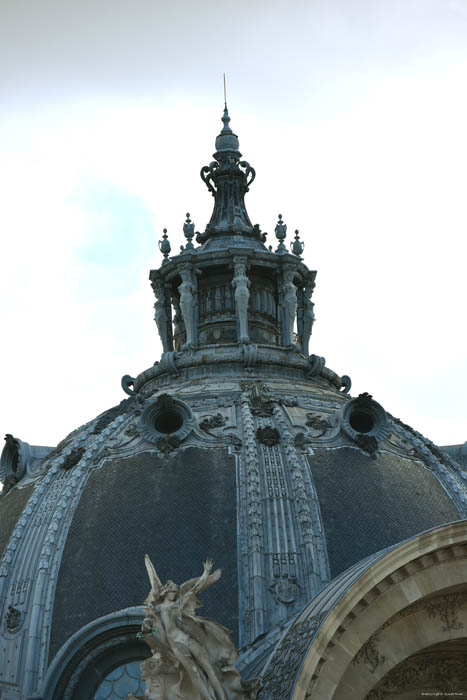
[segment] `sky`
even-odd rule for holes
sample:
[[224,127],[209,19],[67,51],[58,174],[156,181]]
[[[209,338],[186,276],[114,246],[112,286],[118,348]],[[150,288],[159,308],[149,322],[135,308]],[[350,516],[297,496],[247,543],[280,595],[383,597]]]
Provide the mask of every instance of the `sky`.
[[214,203],[199,176],[200,167],[211,162],[223,107],[222,72],[226,72],[231,128],[239,135],[241,152],[258,173],[246,201],[251,220],[269,233],[270,244],[279,212],[292,232],[298,227],[305,242],[304,261],[318,272],[314,296],[316,317],[310,349],[339,374],[351,375],[353,396],[367,390],[384,408],[440,445],[467,441],[466,297],[467,163],[467,0],[322,0],[223,2],[136,0],[5,0],[0,6],[1,365],[3,369],[0,429],[32,444],[53,446],[75,428],[125,398],[119,383],[123,374],[135,376],[160,358],[148,272],[162,261],[156,244],[167,226],[173,251],[179,250],[186,211],[203,231]]

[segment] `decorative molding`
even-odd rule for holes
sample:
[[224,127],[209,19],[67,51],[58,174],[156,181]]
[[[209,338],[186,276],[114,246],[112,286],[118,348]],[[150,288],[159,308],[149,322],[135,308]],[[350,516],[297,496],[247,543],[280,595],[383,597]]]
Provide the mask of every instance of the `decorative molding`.
[[377,440],[374,436],[370,435],[361,434],[356,437],[355,443],[358,447],[369,454],[372,459],[376,459],[377,455],[378,448],[378,444]]
[[448,631],[462,629],[465,625],[459,621],[458,616],[459,611],[462,610],[464,605],[467,601],[467,593],[461,593],[459,594],[454,594],[441,596],[436,599],[430,599],[426,601],[424,606],[427,612],[429,618],[434,618],[439,617],[443,624],[442,631]]
[[9,605],[7,613],[5,617],[5,629],[7,633],[13,634],[17,633],[20,629],[24,618],[22,612],[18,609]]
[[158,438],[155,443],[157,448],[159,452],[164,453],[169,453],[177,449],[180,445],[180,439],[175,435],[169,435],[162,437]]
[[354,658],[352,662],[354,666],[364,663],[370,668],[371,673],[374,673],[378,667],[387,659],[379,652],[378,647],[379,638],[378,634],[374,634],[368,639]]
[[86,449],[82,446],[73,449],[67,448],[64,452],[65,459],[61,466],[62,469],[66,471],[76,466],[80,461],[84,454],[85,450]]
[[463,696],[467,690],[467,654],[454,651],[440,651],[435,654],[429,652],[421,656],[411,657],[394,668],[366,695],[365,700],[383,700],[396,697],[407,692],[414,693],[418,691],[420,695],[433,696]]
[[161,355],[160,365],[161,369],[171,375],[177,377],[181,375],[178,369],[176,364],[176,360],[181,354],[175,351],[170,351]]
[[281,436],[281,445],[284,451],[287,465],[290,476],[293,496],[295,503],[295,512],[304,555],[304,563],[305,571],[309,572],[306,578],[306,584],[309,588],[306,593],[310,600],[329,581],[329,571],[327,557],[327,552],[319,504],[312,478],[306,459],[297,453],[293,438],[285,418],[283,407],[277,405],[274,409],[274,418]]
[[273,427],[269,426],[265,426],[257,429],[256,433],[256,437],[259,442],[268,446],[272,446],[278,444],[280,441],[280,435],[278,431]]
[[306,413],[306,426],[310,428],[314,431],[318,432],[318,435],[313,435],[313,438],[318,438],[323,436],[328,430],[332,428],[330,421],[326,418],[323,418],[320,414],[312,413]]
[[218,428],[223,426],[228,422],[228,418],[219,412],[214,415],[209,416],[205,416],[199,424],[199,428],[207,432],[214,428]]
[[290,628],[289,632],[277,646],[263,676],[263,686],[258,695],[258,700],[288,700],[291,696],[298,670],[311,639],[319,627],[324,616],[322,614],[307,618],[295,624]]
[[[121,431],[132,419],[131,408],[135,409],[135,400],[127,399],[92,422],[70,434],[44,461],[47,471],[38,482],[10,538],[0,565],[0,599],[3,603],[3,609],[0,613],[3,617],[10,606],[21,609],[21,621],[28,634],[19,644],[14,635],[4,634],[4,661],[9,664],[11,678],[22,684],[22,692],[26,697],[38,691],[47,670],[50,627],[49,612],[53,610],[53,602],[61,559],[69,527],[91,468],[97,465],[99,454],[114,431]],[[22,579],[33,583],[29,586],[21,585],[20,604],[16,603],[18,583],[14,579],[14,573],[22,571]],[[71,470],[64,468],[68,460],[74,462],[77,455],[81,455]]]
[[134,385],[135,379],[136,378],[129,376],[131,375],[124,375],[121,380],[121,385],[123,390],[127,395],[132,396],[136,394],[134,390],[130,388]]
[[[250,385],[242,387],[243,391],[241,398],[241,416],[244,439],[244,446],[243,453],[240,459],[240,483],[244,485],[243,497],[240,499],[242,514],[240,518],[240,559],[239,566],[241,574],[241,590],[243,605],[243,610],[240,633],[242,646],[246,645],[264,633],[265,629],[264,622],[264,567],[263,556],[264,552],[263,515],[260,473],[254,426],[254,420],[250,406]],[[253,579],[257,580],[260,585],[250,586]]]
[[276,400],[272,399],[266,387],[266,385],[261,382],[240,382],[240,386],[242,390],[248,392],[248,399],[251,412],[254,416],[263,417],[270,417],[273,415],[276,404]]
[[[156,400],[148,403],[143,411],[138,424],[138,429],[143,438],[153,444],[162,452],[168,452],[177,448],[180,444],[190,433],[194,429],[196,422],[191,408],[183,401],[171,395],[164,393],[158,396]],[[168,416],[174,419],[173,431],[168,425],[166,432],[161,432],[156,426],[159,420],[163,420],[164,416]]]

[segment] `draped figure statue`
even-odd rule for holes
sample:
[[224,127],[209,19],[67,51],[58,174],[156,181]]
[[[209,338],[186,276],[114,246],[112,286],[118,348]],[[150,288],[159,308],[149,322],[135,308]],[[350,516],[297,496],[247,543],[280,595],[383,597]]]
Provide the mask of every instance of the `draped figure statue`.
[[305,284],[304,292],[303,311],[303,323],[302,352],[307,358],[309,355],[309,343],[313,325],[315,320],[314,307],[314,303],[310,300],[314,289],[314,283]]
[[186,341],[182,348],[184,350],[191,348],[195,343],[194,312],[195,303],[194,292],[194,287],[192,279],[192,270],[187,266],[180,266],[180,274],[182,281],[178,288],[180,296],[180,307],[186,331]]
[[161,279],[154,279],[152,282],[152,286],[156,299],[154,306],[155,313],[154,317],[161,341],[164,353],[169,351],[168,332],[168,317],[166,307],[166,301],[164,285]]
[[[243,682],[234,665],[238,657],[236,650],[226,629],[212,620],[197,616],[195,611],[200,605],[197,595],[220,579],[221,569],[212,572],[212,560],[206,560],[202,575],[187,581],[179,586],[170,580],[162,584],[147,554],[145,562],[151,584],[151,590],[145,602],[146,616],[142,624],[141,636],[151,648],[152,657],[142,663],[142,677],[146,684],[145,700],[254,700],[259,689],[258,680]],[[126,700],[135,700],[136,696],[130,694]]]
[[234,258],[235,268],[235,274],[232,283],[235,290],[234,294],[236,311],[237,322],[238,342],[245,343],[249,343],[248,318],[248,307],[250,295],[249,288],[250,283],[246,274],[246,261],[242,258]]
[[289,268],[285,266],[283,274],[282,290],[283,298],[282,304],[283,308],[284,330],[284,345],[287,347],[295,347],[294,338],[294,326],[297,310],[297,306],[296,287],[293,281],[295,272],[295,268]]

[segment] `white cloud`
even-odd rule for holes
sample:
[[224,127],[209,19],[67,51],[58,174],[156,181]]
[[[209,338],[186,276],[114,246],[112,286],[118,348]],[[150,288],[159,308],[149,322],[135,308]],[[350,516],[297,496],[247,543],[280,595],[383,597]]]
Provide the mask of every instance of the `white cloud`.
[[[75,39],[67,46],[71,30],[55,3],[53,13],[42,21],[43,54],[32,40],[33,21],[24,27],[23,50],[9,56],[16,89],[6,86],[0,129],[2,210],[2,363],[4,374],[1,426],[29,442],[54,444],[77,425],[125,397],[118,385],[123,373],[137,374],[159,358],[147,272],[161,262],[156,243],[166,225],[175,252],[179,247],[186,210],[201,230],[209,218],[213,200],[199,178],[199,168],[211,160],[222,104],[221,71],[226,68],[233,129],[240,135],[241,151],[259,173],[246,202],[252,219],[268,231],[271,244],[279,210],[292,230],[299,227],[306,242],[305,261],[318,270],[313,351],[326,357],[333,370],[353,376],[355,392],[369,391],[391,411],[441,444],[464,441],[466,410],[459,397],[465,392],[464,269],[467,217],[465,208],[467,104],[465,94],[467,51],[461,41],[465,27],[454,6],[433,1],[428,3],[296,3],[260,3],[221,15],[186,7],[185,23],[174,8],[158,13],[158,23],[149,24],[153,3],[142,3],[138,17],[132,5],[106,6],[111,17],[107,35],[100,32],[109,15],[86,3],[75,6]],[[11,37],[18,40],[18,16],[9,7]]]

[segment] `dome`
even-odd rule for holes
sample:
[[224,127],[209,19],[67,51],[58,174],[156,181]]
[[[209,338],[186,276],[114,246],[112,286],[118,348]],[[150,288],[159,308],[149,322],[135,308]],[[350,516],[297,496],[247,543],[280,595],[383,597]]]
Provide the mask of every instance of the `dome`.
[[[352,398],[350,378],[328,368],[323,357],[309,353],[314,320],[312,296],[316,274],[303,263],[298,234],[291,254],[283,244],[287,228],[281,217],[277,228],[278,249],[266,248],[263,234],[249,222],[243,198],[254,176],[252,167],[235,159],[226,171],[222,155],[201,174],[215,198],[213,216],[195,249],[190,219],[184,229],[188,243],[178,255],[169,257],[170,245],[164,247],[163,265],[149,274],[155,297],[155,320],[164,351],[158,361],[135,377],[122,377],[123,401],[73,432],[55,448],[35,448],[9,435],[0,468],[11,476],[0,500],[0,580],[4,663],[0,664],[1,699],[94,700],[117,668],[130,689],[136,662],[149,656],[149,649],[137,635],[144,613],[142,604],[149,590],[143,557],[148,552],[160,578],[183,582],[199,572],[203,561],[211,557],[222,571],[221,580],[202,596],[203,614],[229,629],[250,673],[257,672],[280,635],[316,599],[366,560],[432,528],[465,518],[467,501],[464,473],[455,459],[386,411],[368,392]],[[216,142],[218,152],[235,145],[224,113],[224,129]]]

